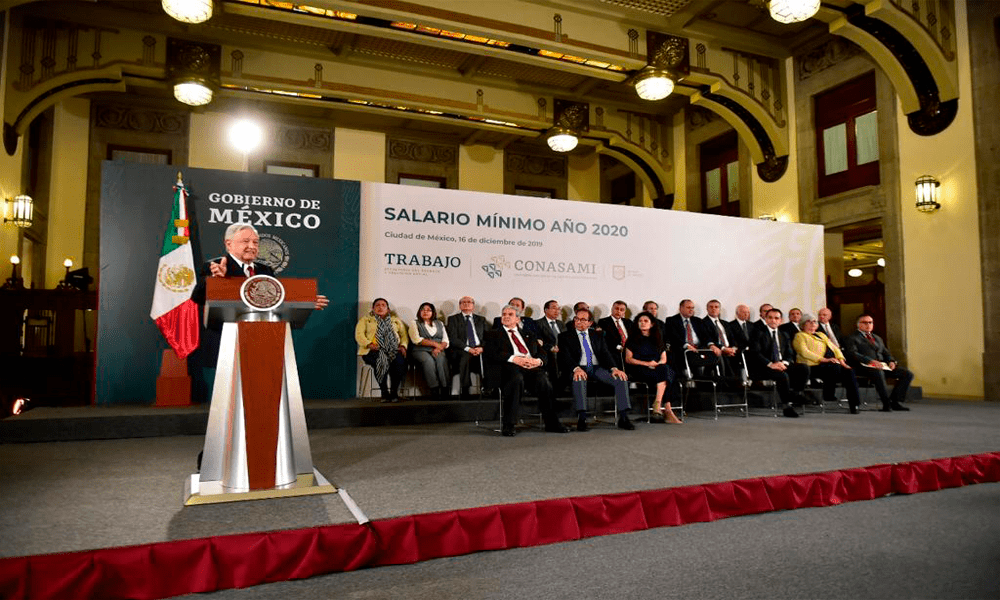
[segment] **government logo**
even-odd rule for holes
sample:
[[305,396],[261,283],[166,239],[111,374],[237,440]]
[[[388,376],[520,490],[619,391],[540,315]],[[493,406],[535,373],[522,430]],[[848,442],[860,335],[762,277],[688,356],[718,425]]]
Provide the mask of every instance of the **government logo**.
[[188,292],[193,288],[195,281],[195,272],[187,266],[182,264],[165,264],[159,270],[157,276],[159,282],[163,287],[172,292],[179,293]]
[[281,238],[271,233],[260,233],[258,260],[263,263],[272,268],[276,274],[281,273],[288,266],[290,258],[290,254],[288,246]]

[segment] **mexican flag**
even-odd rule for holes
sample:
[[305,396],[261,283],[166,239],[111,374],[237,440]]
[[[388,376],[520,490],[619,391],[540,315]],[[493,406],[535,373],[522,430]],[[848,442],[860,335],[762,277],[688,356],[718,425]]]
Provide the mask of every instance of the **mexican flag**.
[[193,255],[189,241],[190,229],[186,205],[187,195],[179,174],[175,188],[172,217],[165,234],[157,271],[152,306],[150,315],[181,361],[197,348],[199,342],[198,307],[191,299],[191,294],[196,282]]

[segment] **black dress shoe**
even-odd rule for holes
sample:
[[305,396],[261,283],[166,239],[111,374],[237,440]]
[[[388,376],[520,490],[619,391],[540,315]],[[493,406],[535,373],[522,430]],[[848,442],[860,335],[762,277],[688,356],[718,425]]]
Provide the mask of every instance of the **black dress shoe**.
[[909,411],[910,409],[904,406],[897,402],[893,402],[890,406],[892,411]]
[[545,426],[545,431],[552,433],[569,433],[570,429],[561,424],[557,422],[558,423],[549,424]]
[[577,423],[577,432],[585,432],[589,430],[589,427],[587,423],[587,416],[580,416]]
[[786,406],[783,410],[783,416],[790,418],[798,418],[799,415],[792,406]]
[[883,405],[882,408],[879,409],[879,412],[892,412],[892,410],[890,406],[888,405]]
[[859,414],[860,411],[858,406],[850,406],[849,411],[850,409],[850,414]]
[[501,435],[505,437],[514,437],[516,434],[516,430],[512,427],[502,427],[501,431]]
[[634,430],[635,426],[626,414],[623,413],[619,415],[617,423],[617,427],[624,430]]

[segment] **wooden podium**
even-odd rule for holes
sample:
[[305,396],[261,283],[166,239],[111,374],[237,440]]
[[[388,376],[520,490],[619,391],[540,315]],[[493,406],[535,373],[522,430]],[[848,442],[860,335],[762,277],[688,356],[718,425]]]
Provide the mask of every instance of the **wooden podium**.
[[272,277],[260,275],[250,278],[208,278],[206,284],[205,325],[223,327],[200,473],[192,474],[185,484],[185,505],[225,502],[337,492],[336,488],[313,468],[291,332],[291,328],[301,328],[313,311],[317,292],[315,279],[285,279],[280,282]]

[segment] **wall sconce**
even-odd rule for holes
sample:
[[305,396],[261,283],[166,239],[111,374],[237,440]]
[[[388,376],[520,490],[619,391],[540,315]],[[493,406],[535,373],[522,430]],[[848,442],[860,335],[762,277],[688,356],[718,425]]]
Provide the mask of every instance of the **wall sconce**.
[[658,101],[670,95],[674,89],[676,83],[689,73],[688,42],[686,38],[678,37],[647,30],[647,66],[640,70],[632,81],[639,98],[650,101]]
[[31,197],[27,195],[19,195],[6,201],[10,206],[9,214],[10,218],[4,217],[4,223],[11,222],[18,227],[27,228],[31,227],[33,215],[33,201]]
[[554,126],[546,132],[546,142],[552,150],[558,152],[568,152],[574,149],[578,143],[578,135],[589,130],[589,104],[555,98],[553,103],[554,117]]
[[2,289],[8,289],[12,290],[17,289],[23,289],[23,279],[17,276],[17,266],[20,262],[20,258],[16,255],[12,255],[10,258],[11,266],[12,266],[11,277],[7,279]]
[[191,106],[202,106],[212,101],[214,94],[213,90],[219,88],[220,82],[221,45],[167,38],[167,78],[173,85],[174,97],[179,101]]
[[167,14],[178,21],[195,24],[204,22],[211,18],[213,14],[213,5],[212,0],[162,0],[162,7]]
[[938,198],[940,182],[932,176],[924,175],[917,179],[915,183],[916,209],[922,212],[933,212],[941,208]]
[[768,4],[770,16],[776,21],[780,23],[787,24],[804,21],[814,16],[820,8],[821,0],[771,0]]

